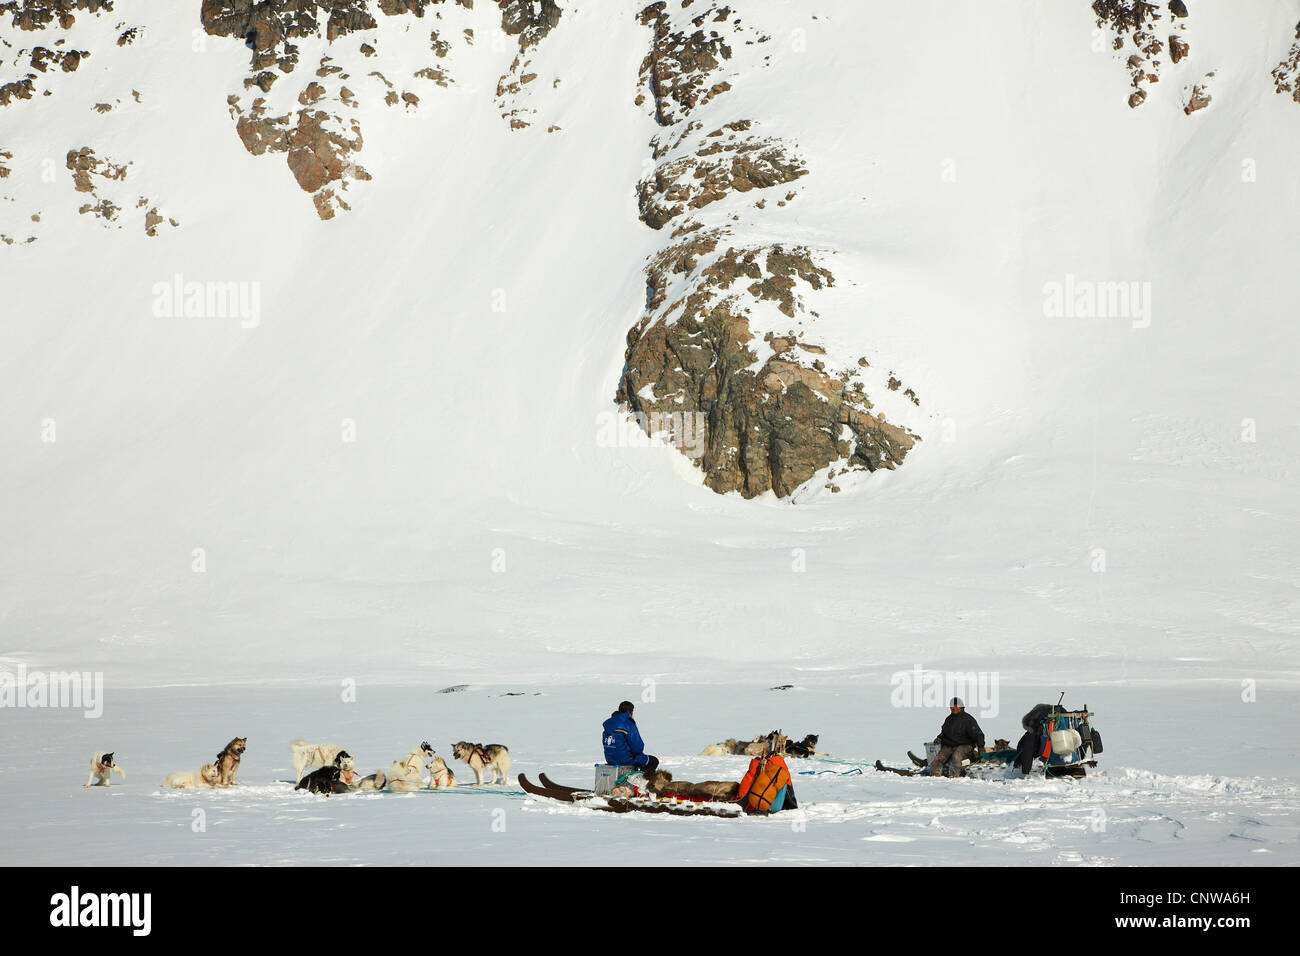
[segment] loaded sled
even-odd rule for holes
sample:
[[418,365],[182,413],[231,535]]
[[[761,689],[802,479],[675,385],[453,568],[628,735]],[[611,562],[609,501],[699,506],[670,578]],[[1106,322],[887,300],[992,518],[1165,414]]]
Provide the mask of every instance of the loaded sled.
[[[1097,765],[1096,756],[1103,752],[1101,736],[1091,725],[1090,718],[1096,715],[1085,706],[1078,710],[1066,710],[1059,701],[1056,705],[1039,704],[1022,718],[1023,735],[1013,749],[1007,741],[999,740],[995,748],[982,751],[963,763],[961,775],[986,779],[1003,777],[1008,769],[1014,767],[1026,775],[1042,773],[1047,778],[1063,777],[1080,778]],[[906,776],[927,775],[929,764],[937,755],[940,745],[937,740],[925,744],[925,760],[908,751],[914,769],[903,769],[886,766],[876,760],[875,769]]]

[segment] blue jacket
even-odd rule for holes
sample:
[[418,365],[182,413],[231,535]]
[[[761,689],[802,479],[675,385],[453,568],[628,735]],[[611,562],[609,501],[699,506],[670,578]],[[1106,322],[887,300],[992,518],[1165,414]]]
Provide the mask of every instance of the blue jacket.
[[635,722],[629,714],[620,712],[613,715],[603,723],[602,742],[606,763],[618,766],[643,766],[650,760],[644,752],[644,744]]

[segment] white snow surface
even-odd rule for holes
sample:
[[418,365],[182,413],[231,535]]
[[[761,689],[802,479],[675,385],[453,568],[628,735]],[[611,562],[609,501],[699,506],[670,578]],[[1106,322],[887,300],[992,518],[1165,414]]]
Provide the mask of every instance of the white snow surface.
[[[94,52],[53,94],[0,109],[0,148],[13,151],[0,232],[39,239],[0,250],[0,658],[7,667],[103,672],[111,696],[98,722],[64,709],[0,714],[0,842],[10,863],[131,862],[598,862],[622,834],[659,862],[1296,863],[1300,774],[1291,726],[1300,678],[1294,275],[1300,111],[1268,77],[1290,46],[1300,2],[1197,2],[1187,26],[1192,57],[1165,69],[1144,106],[1130,111],[1122,55],[1095,49],[1089,3],[1015,4],[833,0],[732,3],[770,42],[737,52],[740,73],[700,119],[748,118],[795,144],[809,171],[790,206],[754,218],[747,193],[732,242],[799,242],[823,252],[837,285],[807,300],[823,317],[811,332],[835,355],[861,355],[916,390],[918,445],[898,471],[846,477],[833,495],[816,478],[789,500],[715,495],[671,447],[602,447],[598,439],[645,296],[644,260],[667,240],[637,220],[634,190],[657,128],[632,102],[649,35],[631,4],[562,0],[563,20],[535,51],[531,128],[512,133],[492,99],[513,52],[493,45],[495,4],[454,12],[480,39],[449,56],[450,88],[420,87],[420,109],[363,109],[361,162],[373,177],[343,194],[353,209],[322,223],[279,156],[250,156],[225,107],[249,70],[241,42],[210,37],[193,49],[199,3],[118,0],[113,15],[78,15],[75,43]],[[1065,688],[1095,709],[1108,746],[1100,773],[1079,784],[913,780],[883,775],[798,777],[807,822],[632,819],[470,793],[308,798],[284,785],[289,740],[301,736],[354,746],[362,767],[385,767],[420,740],[499,739],[513,748],[518,769],[588,783],[600,718],[651,679],[659,700],[638,710],[651,744],[684,776],[737,777],[737,761],[689,757],[712,740],[772,729],[817,733],[838,757],[894,763],[935,733],[942,712],[888,707],[888,675],[914,667],[998,673],[1005,707],[996,735],[1016,737],[1019,713]],[[82,215],[63,156],[83,144],[130,166],[124,194],[148,196],[181,224],[153,239]],[[1151,321],[1046,317],[1043,286],[1066,279],[1150,282]],[[155,317],[153,288],[174,278],[258,283],[261,319]],[[195,769],[236,733],[251,738],[237,791],[161,793],[166,772]],[[108,790],[80,790],[90,753],[116,747],[129,778]],[[399,24],[381,16],[380,51],[409,49],[411,69],[430,64],[421,21],[404,47]],[[1184,116],[1179,91],[1213,69],[1211,106]],[[118,22],[145,27],[134,47],[115,46]],[[357,681],[358,704],[337,703],[342,679]],[[493,833],[489,809],[507,808],[507,832]],[[111,822],[115,841],[89,839]]]
[[[801,809],[762,818],[732,820],[613,814],[527,797],[516,787],[320,796],[292,791],[288,741],[299,735],[345,746],[365,773],[384,768],[426,739],[446,758],[462,784],[474,781],[465,765],[450,760],[451,744],[466,737],[510,746],[513,772],[589,787],[600,755],[600,724],[623,695],[640,702],[641,686],[508,685],[438,695],[427,688],[361,688],[354,702],[344,703],[339,688],[166,688],[112,692],[98,721],[69,710],[15,711],[0,780],[0,840],[7,863],[151,865],[164,864],[506,864],[605,865],[634,851],[638,865],[734,864],[1005,865],[1294,865],[1300,862],[1300,784],[1294,764],[1259,727],[1285,725],[1299,702],[1292,691],[1263,694],[1257,703],[1242,703],[1235,687],[1216,684],[1180,689],[1087,688],[1083,696],[1106,743],[1098,769],[1082,781],[905,778],[873,770],[874,758],[896,767],[936,732],[945,710],[891,707],[888,686],[777,690],[699,685],[657,685],[654,703],[638,703],[636,716],[647,745],[679,779],[740,779],[747,757],[695,757],[709,742],[782,728],[792,734],[819,733],[828,759],[789,760]],[[207,762],[235,734],[249,737],[236,788],[213,791],[161,790],[163,776]],[[1018,735],[1019,713],[1056,696],[1047,688],[1003,689],[999,715],[980,719],[988,737]],[[113,749],[127,780],[84,791],[81,767],[96,750]]]

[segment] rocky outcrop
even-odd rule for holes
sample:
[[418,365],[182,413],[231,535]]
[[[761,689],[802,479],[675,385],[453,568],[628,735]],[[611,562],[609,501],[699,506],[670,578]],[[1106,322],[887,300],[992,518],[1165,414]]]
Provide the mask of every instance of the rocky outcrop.
[[1295,38],[1286,58],[1277,65],[1271,72],[1275,86],[1275,92],[1279,94],[1290,94],[1294,102],[1300,103],[1300,23],[1296,25]]
[[[1127,97],[1129,107],[1135,109],[1147,102],[1152,92],[1153,85],[1158,83],[1166,51],[1171,65],[1177,65],[1188,59],[1191,53],[1191,45],[1186,37],[1188,10],[1181,0],[1172,0],[1164,12],[1158,3],[1147,0],[1094,0],[1091,5],[1098,28],[1110,35],[1113,50],[1120,53],[1127,48],[1133,49],[1125,61],[1131,91]],[[1190,113],[1209,104],[1209,96],[1194,91],[1184,97],[1184,112]],[[1167,11],[1169,32],[1163,40],[1160,35]]]
[[[22,75],[0,84],[0,108],[25,100],[54,94],[64,74],[76,73],[85,60],[91,57],[91,51],[67,46],[70,30],[77,21],[78,14],[96,16],[114,11],[111,0],[0,0],[0,24],[7,20],[15,29],[38,34],[11,44],[0,38],[0,64],[21,71]],[[14,50],[14,58],[9,60],[4,47]]]
[[1206,75],[1205,80],[1192,86],[1186,100],[1184,107],[1184,113],[1189,115],[1210,105],[1212,98],[1208,90],[1208,80],[1214,76],[1212,72]]
[[[201,0],[200,16],[207,35],[239,39],[251,53],[241,88],[226,100],[242,144],[254,155],[282,154],[297,186],[311,195],[313,206],[323,220],[351,208],[343,197],[354,183],[372,178],[358,160],[364,141],[359,115],[373,100],[408,113],[418,113],[423,107],[425,90],[454,84],[453,71],[441,62],[453,51],[447,16],[457,7],[473,10],[473,0]],[[511,78],[503,78],[498,104],[513,128],[525,128],[530,111],[510,101],[535,76],[528,74],[526,55],[560,22],[561,9],[553,0],[497,0],[501,13],[501,29],[520,45]],[[386,59],[383,35],[387,21],[395,18],[429,21],[429,62],[412,66],[408,56]],[[377,67],[355,78],[318,51],[348,41]],[[312,76],[293,80],[304,60],[318,62]],[[467,47],[473,44],[473,30],[465,27],[459,34]],[[401,29],[415,29],[408,21]]]
[[805,248],[776,246],[716,251],[716,236],[669,247],[649,268],[653,302],[662,302],[672,276],[684,270],[692,281],[685,299],[659,312],[652,310],[629,332],[627,359],[616,398],[640,420],[666,421],[686,413],[702,413],[705,422],[704,451],[698,461],[708,486],[719,493],[736,492],[747,498],[773,491],[779,498],[788,496],[833,462],[848,468],[895,468],[914,445],[916,437],[872,413],[872,403],[848,369],[835,373],[825,368],[823,347],[803,340],[794,329],[780,336],[769,333],[759,342],[752,333],[746,313],[755,301],[773,301],[784,315],[794,316],[802,287],[815,290],[834,284],[833,276]]
[[723,61],[731,59],[732,50],[714,24],[730,22],[730,8],[714,6],[690,20],[691,29],[675,28],[666,0],[659,0],[645,7],[639,14],[640,22],[654,29],[654,40],[641,68],[642,81],[648,97],[654,105],[656,121],[663,126],[670,126],[687,113],[730,89],[730,81],[714,76]]
[[739,139],[733,123],[708,135],[708,142],[691,155],[661,164],[638,186],[638,202],[642,220],[655,229],[660,229],[674,218],[690,210],[698,210],[733,193],[742,193],[792,182],[808,172],[801,160],[791,155],[787,145],[776,140],[751,136]]
[[[638,104],[649,110],[661,131],[650,143],[655,167],[637,186],[639,214],[648,227],[669,233],[662,249],[646,266],[647,302],[643,315],[628,333],[624,367],[615,399],[646,432],[690,414],[703,423],[702,454],[689,454],[712,490],[752,497],[770,492],[784,499],[825,471],[830,490],[838,490],[832,479],[842,471],[889,469],[899,466],[918,438],[876,411],[860,375],[868,361],[832,356],[814,336],[817,313],[806,300],[836,283],[823,252],[793,243],[735,243],[734,197],[783,186],[775,206],[783,206],[797,195],[789,186],[810,173],[793,144],[761,132],[761,123],[739,117],[708,132],[694,114],[733,88],[733,41],[750,47],[767,39],[749,29],[729,7],[714,4],[680,12],[659,1],[642,9],[638,20],[653,31],[649,51],[642,64]],[[751,204],[761,212],[768,207],[763,199]]]
[[113,0],[0,0],[0,16],[9,15],[12,26],[25,31],[43,30],[56,22],[61,29],[68,30],[74,25],[78,11],[97,15],[100,11],[113,12]]
[[[497,0],[501,13],[501,29],[509,36],[516,38],[519,51],[513,60],[508,72],[499,79],[496,91],[499,113],[514,131],[529,128],[538,110],[526,104],[529,85],[535,83],[539,75],[534,68],[531,53],[559,23],[564,11],[554,0]],[[559,83],[558,78],[552,82],[552,88]]]
[[508,36],[517,37],[521,52],[525,52],[540,43],[558,24],[563,11],[554,0],[497,0],[501,13],[501,28]]

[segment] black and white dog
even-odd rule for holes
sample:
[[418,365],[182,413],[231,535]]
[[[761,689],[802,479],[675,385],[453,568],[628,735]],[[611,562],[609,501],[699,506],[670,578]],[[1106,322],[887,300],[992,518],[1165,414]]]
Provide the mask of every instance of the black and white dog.
[[328,795],[336,793],[348,793],[352,789],[345,777],[353,774],[354,760],[346,751],[339,751],[332,765],[320,768],[308,774],[299,781],[293,789]]

